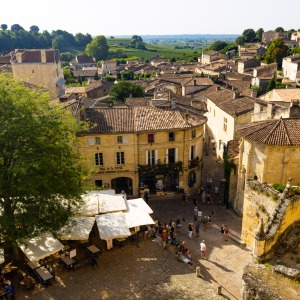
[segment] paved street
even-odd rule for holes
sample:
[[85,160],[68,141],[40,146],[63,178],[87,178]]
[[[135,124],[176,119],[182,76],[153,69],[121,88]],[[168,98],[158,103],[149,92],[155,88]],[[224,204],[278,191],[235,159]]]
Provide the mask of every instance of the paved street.
[[[223,176],[223,171],[221,163],[216,161],[215,157],[209,153],[209,155],[204,157],[203,180],[205,184],[207,178],[212,178],[211,190],[212,200],[211,205],[204,204],[204,206],[198,198],[197,204],[201,207],[204,216],[212,215],[212,224],[211,229],[204,230],[203,224],[201,224],[200,237],[195,239],[189,240],[187,234],[188,228],[188,224],[191,220],[195,224],[193,217],[193,211],[192,194],[189,198],[189,201],[182,206],[181,198],[171,196],[164,199],[156,197],[149,203],[154,212],[154,217],[158,218],[162,224],[169,223],[171,219],[175,220],[179,217],[183,225],[180,233],[177,234],[177,240],[181,241],[185,240],[187,244],[187,248],[192,252],[194,262],[201,267],[201,271],[203,279],[217,286],[219,284],[223,286],[223,293],[230,299],[241,299],[242,278],[243,268],[252,258],[251,251],[230,238],[224,242],[220,229],[221,224],[227,224],[231,233],[236,237],[240,237],[241,229],[242,219],[231,210],[222,205],[217,205],[214,196],[214,186],[218,185]],[[200,259],[200,242],[204,239],[207,246],[208,253],[207,260]],[[194,231],[193,237],[196,235]]]

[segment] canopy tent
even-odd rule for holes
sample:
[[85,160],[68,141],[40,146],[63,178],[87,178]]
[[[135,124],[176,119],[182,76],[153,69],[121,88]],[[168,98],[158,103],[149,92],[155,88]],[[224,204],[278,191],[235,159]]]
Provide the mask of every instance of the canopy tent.
[[83,202],[84,202],[83,206],[79,209],[78,214],[78,215],[85,216],[94,216],[100,213],[103,213],[127,210],[126,203],[124,199],[122,194],[114,194],[116,195],[107,194],[95,193],[98,191],[93,191],[86,194],[82,195]]
[[108,239],[122,238],[127,237],[131,235],[131,233],[127,224],[124,213],[122,212],[113,212],[115,213],[110,213],[98,215],[95,217],[99,233],[101,239],[110,240]]
[[61,231],[60,237],[58,237],[62,240],[88,240],[89,236],[90,233],[95,222],[95,217],[89,217],[80,216],[76,217],[73,217],[69,218],[68,223]]
[[139,198],[135,199],[127,200],[127,203],[128,209],[135,208],[137,208],[141,210],[145,211],[149,214],[153,214],[153,211],[147,203],[142,198]]
[[29,260],[33,261],[37,261],[53,254],[54,254],[63,249],[64,245],[60,243],[60,241],[54,238],[52,234],[48,233],[46,233],[36,237],[22,242],[18,242],[19,246]]
[[5,259],[4,261],[4,249],[0,249],[0,264],[4,263]]
[[100,203],[100,208],[99,213],[108,213],[120,211],[126,211],[127,209],[126,202],[122,194],[111,195],[107,194],[100,194],[99,205]]
[[145,225],[155,224],[153,220],[147,212],[138,208],[130,208],[129,211],[124,213],[126,221],[127,224],[129,228],[136,227],[140,226]]

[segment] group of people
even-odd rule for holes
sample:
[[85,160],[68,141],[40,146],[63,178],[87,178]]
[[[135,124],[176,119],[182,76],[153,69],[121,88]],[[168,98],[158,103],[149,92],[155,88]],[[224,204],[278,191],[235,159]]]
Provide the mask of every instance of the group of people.
[[14,289],[11,283],[11,281],[6,279],[2,273],[2,271],[0,268],[0,297],[13,293]]

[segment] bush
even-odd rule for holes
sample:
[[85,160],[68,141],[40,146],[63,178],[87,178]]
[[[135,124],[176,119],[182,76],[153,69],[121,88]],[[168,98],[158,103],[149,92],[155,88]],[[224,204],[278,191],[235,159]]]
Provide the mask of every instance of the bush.
[[282,193],[284,191],[285,187],[285,185],[283,184],[275,183],[271,185],[273,186],[272,187],[276,190]]

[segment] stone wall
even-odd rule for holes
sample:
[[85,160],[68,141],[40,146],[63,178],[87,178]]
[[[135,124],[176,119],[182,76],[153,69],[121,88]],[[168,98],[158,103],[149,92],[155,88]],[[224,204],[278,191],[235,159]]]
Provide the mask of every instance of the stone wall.
[[241,238],[247,245],[253,248],[254,244],[254,235],[257,230],[258,226],[260,220],[263,219],[264,223],[268,223],[275,210],[277,203],[274,199],[279,198],[277,192],[268,186],[255,181],[248,181],[245,186],[244,197],[243,217],[242,226],[242,234]]
[[271,269],[267,268],[262,265],[258,265],[250,264],[245,267],[244,272],[242,277],[243,283],[242,295],[244,300],[264,299],[281,300],[285,299],[294,300],[299,299],[299,288],[292,281],[288,280],[277,274],[274,274]]

